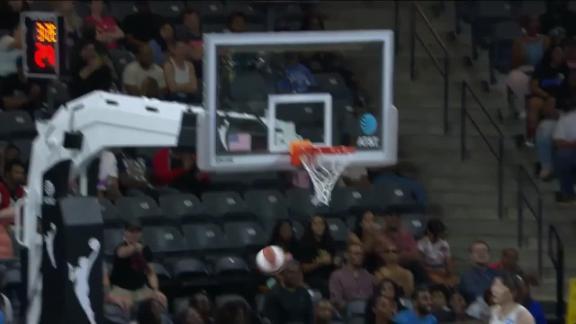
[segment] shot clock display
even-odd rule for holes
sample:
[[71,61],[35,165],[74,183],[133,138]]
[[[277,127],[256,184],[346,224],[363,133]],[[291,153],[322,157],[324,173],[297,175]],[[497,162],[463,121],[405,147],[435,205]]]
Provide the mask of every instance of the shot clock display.
[[61,63],[63,55],[64,31],[62,18],[51,12],[25,12],[21,18],[22,29],[24,37],[24,52],[23,65],[26,76],[32,78],[57,78],[61,71]]

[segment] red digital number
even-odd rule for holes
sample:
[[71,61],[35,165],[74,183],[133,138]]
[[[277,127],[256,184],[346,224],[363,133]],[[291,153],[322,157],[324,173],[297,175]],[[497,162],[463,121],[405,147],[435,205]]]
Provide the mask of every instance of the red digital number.
[[55,66],[56,62],[56,53],[54,48],[52,44],[47,45],[36,42],[35,44],[36,48],[34,55],[34,61],[37,67],[44,69],[48,66]]

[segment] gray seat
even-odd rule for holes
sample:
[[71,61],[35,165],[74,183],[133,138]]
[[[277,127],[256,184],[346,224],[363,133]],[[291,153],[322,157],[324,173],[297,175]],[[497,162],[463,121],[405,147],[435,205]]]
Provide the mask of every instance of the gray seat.
[[172,276],[164,265],[161,264],[156,262],[152,262],[151,265],[154,271],[160,280],[163,281],[169,280],[173,277]]
[[125,220],[136,219],[140,220],[144,223],[149,224],[155,224],[168,222],[168,220],[156,203],[151,197],[145,196],[140,196],[136,197],[123,197],[119,198],[116,204],[121,215]]
[[347,240],[349,231],[347,226],[346,225],[341,219],[335,218],[328,218],[326,219],[328,227],[330,231],[330,233],[335,242],[341,245],[345,244],[346,240]]
[[265,245],[265,241],[267,238],[263,235],[264,231],[259,224],[252,222],[230,222],[224,224],[224,231],[230,245],[242,250],[238,252],[259,249]]
[[280,192],[273,190],[253,190],[245,193],[245,200],[247,205],[250,209],[258,218],[261,224],[267,229],[269,229],[274,226],[279,219],[288,219],[289,217],[287,208],[286,199]]
[[426,216],[422,213],[410,213],[401,215],[404,228],[408,230],[413,236],[417,238],[421,238],[425,234],[426,228]]
[[331,208],[331,213],[338,215],[353,213],[357,214],[362,212],[371,207],[367,200],[369,196],[369,194],[366,190],[362,190],[354,188],[346,187],[342,187],[340,188],[335,188],[332,193]]
[[315,214],[324,214],[328,213],[329,209],[327,206],[316,206],[312,203],[313,197],[313,192],[309,190],[298,188],[294,188],[287,191],[286,195],[290,212],[293,218],[302,221],[307,221]]
[[107,199],[100,199],[99,201],[100,203],[102,216],[105,227],[118,227],[122,225],[123,221],[116,206],[112,204],[112,202]]
[[340,74],[334,73],[324,73],[316,75],[316,79],[319,87],[322,92],[327,92],[331,94],[334,99],[339,100],[349,100],[353,97],[353,93],[351,89],[347,87],[344,78]]
[[210,271],[208,267],[204,262],[199,259],[195,258],[187,258],[181,259],[175,261],[172,266],[174,275],[176,278],[180,279],[188,277],[197,277],[208,276],[210,275]]
[[188,250],[187,242],[180,232],[176,227],[168,226],[151,226],[143,228],[143,240],[149,247],[154,254],[167,255],[182,254]]
[[37,133],[35,124],[31,117],[27,112],[23,111],[5,111],[0,113],[0,140],[5,140],[9,141],[15,138],[34,138]]
[[166,216],[184,223],[199,221],[206,219],[206,211],[201,201],[194,194],[172,194],[159,197],[160,206]]
[[116,247],[123,242],[124,230],[119,228],[110,228],[108,229],[104,229],[103,233],[104,239],[104,255],[107,257],[113,257]]
[[267,95],[274,92],[273,85],[269,82],[258,72],[244,72],[238,74],[230,86],[230,98],[234,101],[267,101]]
[[168,18],[172,20],[179,17],[185,6],[184,1],[150,1],[150,7],[151,11],[163,17]]
[[244,274],[250,273],[250,269],[246,263],[242,258],[234,256],[228,256],[226,257],[218,258],[214,264],[214,273],[217,275],[224,275],[232,273],[239,274],[246,273]]
[[245,218],[252,218],[249,213],[244,201],[237,192],[227,191],[223,191],[221,192],[210,192],[202,194],[202,199],[207,211],[212,217],[221,218],[232,218],[236,219]]
[[366,300],[356,300],[349,302],[346,306],[346,316],[348,319],[355,318],[364,318],[367,303]]
[[223,251],[229,247],[228,240],[226,236],[223,233],[220,227],[214,224],[188,224],[181,227],[189,247],[192,252],[204,254],[208,253],[209,254]]

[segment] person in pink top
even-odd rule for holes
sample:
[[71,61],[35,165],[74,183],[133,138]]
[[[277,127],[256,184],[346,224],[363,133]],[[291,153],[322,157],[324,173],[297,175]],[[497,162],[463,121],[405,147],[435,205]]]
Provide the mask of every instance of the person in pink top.
[[110,50],[118,47],[117,41],[124,38],[124,33],[112,16],[104,15],[105,3],[101,0],[92,0],[90,6],[90,15],[85,18],[85,23],[90,26],[94,27],[96,31],[96,39],[100,42],[106,45]]

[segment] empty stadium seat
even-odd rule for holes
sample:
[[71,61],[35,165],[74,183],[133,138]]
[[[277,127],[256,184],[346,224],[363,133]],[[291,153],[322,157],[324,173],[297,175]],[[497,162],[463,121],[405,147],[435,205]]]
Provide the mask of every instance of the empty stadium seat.
[[343,246],[347,240],[349,231],[347,226],[346,225],[341,219],[335,218],[328,218],[326,219],[328,227],[328,228],[334,241],[340,245]]
[[119,198],[116,204],[120,213],[121,217],[127,220],[132,219],[138,219],[147,224],[151,224],[164,223],[170,221],[165,216],[162,211],[151,197],[145,196],[140,196],[138,197],[123,197]]
[[383,211],[393,207],[397,210],[402,210],[405,212],[418,210],[422,208],[417,202],[411,190],[395,184],[378,183],[371,188],[368,199],[368,205],[372,205],[373,209]]
[[136,12],[136,10],[132,1],[110,1],[109,4],[109,10],[118,21],[122,21],[125,17]]
[[324,73],[315,75],[320,90],[330,93],[334,99],[341,100],[351,100],[353,96],[352,89],[348,88],[343,77],[339,74],[335,73]]
[[244,201],[237,192],[225,191],[220,192],[207,192],[202,195],[202,200],[206,208],[206,210],[212,217],[221,218],[246,219],[252,219],[253,215],[249,214]]
[[267,101],[267,95],[274,92],[273,85],[269,82],[258,72],[244,72],[237,75],[230,86],[230,98],[235,101]]
[[161,282],[164,281],[169,281],[172,277],[171,275],[164,265],[161,264],[156,262],[152,262],[151,265],[158,278]]
[[369,198],[369,192],[366,190],[362,190],[354,188],[346,187],[339,187],[334,189],[332,193],[331,206],[331,213],[338,215],[342,215],[350,213],[358,214],[370,208],[371,206],[367,199]]
[[271,229],[279,219],[288,219],[289,217],[287,209],[286,199],[280,192],[273,190],[254,190],[245,192],[245,200],[248,207],[258,218],[261,224],[267,229]]
[[409,213],[407,214],[403,214],[401,217],[404,228],[408,230],[413,236],[417,238],[421,238],[425,234],[426,228],[426,216],[421,213]]
[[35,137],[37,133],[35,124],[31,117],[29,113],[25,111],[5,111],[0,113],[0,140],[5,140],[9,141],[15,138],[31,138]]
[[313,195],[312,191],[304,189],[298,188],[294,188],[287,191],[286,195],[288,203],[289,210],[293,218],[303,221],[308,221],[310,217],[316,214],[324,214],[329,212],[329,208],[325,206],[314,206],[312,202]]
[[174,276],[179,279],[204,277],[210,275],[210,270],[208,266],[204,262],[199,259],[195,258],[183,258],[175,261],[172,266]]
[[173,194],[171,195],[164,195],[159,198],[160,206],[166,216],[175,220],[185,223],[200,221],[205,220],[207,215],[204,207],[201,201],[193,194]]
[[220,227],[214,224],[190,224],[182,226],[182,230],[187,240],[188,245],[191,251],[204,255],[205,253],[212,254],[216,252],[222,251],[229,246],[227,239]]
[[143,228],[143,241],[151,250],[154,255],[166,256],[183,253],[188,250],[187,242],[180,232],[176,227],[168,226],[152,226]]
[[267,238],[263,235],[264,231],[260,225],[253,222],[232,222],[224,224],[224,231],[230,245],[243,249],[252,250],[258,249],[264,246]]
[[173,22],[176,22],[184,9],[184,1],[150,1],[150,7],[151,11],[163,17],[168,19]]
[[112,202],[107,199],[101,199],[99,200],[101,207],[101,212],[103,220],[104,226],[105,228],[114,227],[119,227],[123,225],[123,221],[120,216],[118,209],[112,203]]
[[366,309],[366,304],[367,304],[366,300],[356,300],[349,302],[346,306],[346,315],[347,319],[360,318],[364,319],[364,317]]
[[111,257],[114,255],[116,247],[123,242],[124,233],[124,229],[116,228],[111,228],[109,229],[104,229],[103,233],[104,239],[104,255],[107,257]]
[[216,275],[237,274],[245,274],[250,272],[250,269],[247,264],[242,258],[235,256],[227,256],[225,257],[219,258],[215,261],[214,266],[214,272]]

